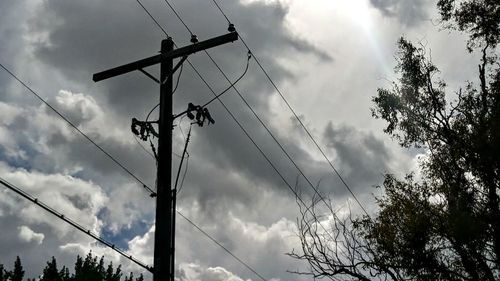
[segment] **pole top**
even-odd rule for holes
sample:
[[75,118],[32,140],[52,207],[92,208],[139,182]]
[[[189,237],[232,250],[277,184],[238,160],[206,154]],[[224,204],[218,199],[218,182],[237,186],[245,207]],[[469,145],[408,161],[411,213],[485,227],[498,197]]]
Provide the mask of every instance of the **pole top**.
[[162,40],[161,45],[162,53],[165,50],[173,50],[174,43],[172,37],[168,36],[167,39]]

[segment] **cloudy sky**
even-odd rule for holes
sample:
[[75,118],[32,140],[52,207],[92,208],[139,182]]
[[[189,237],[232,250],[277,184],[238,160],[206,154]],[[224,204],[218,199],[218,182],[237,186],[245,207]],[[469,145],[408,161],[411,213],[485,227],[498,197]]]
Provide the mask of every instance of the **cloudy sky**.
[[[383,172],[401,174],[414,170],[419,151],[403,151],[382,131],[385,123],[370,116],[371,98],[379,87],[387,87],[394,78],[396,42],[401,35],[428,48],[451,92],[476,71],[476,56],[465,53],[464,36],[439,29],[433,0],[220,0],[220,4],[273,80],[366,209],[375,213],[374,195],[379,192],[373,187],[381,182]],[[91,81],[93,73],[158,53],[164,35],[135,0],[81,1],[51,0],[5,0],[0,2],[0,63],[9,69],[148,185],[155,186],[155,161],[137,142],[130,130],[131,117],[141,120],[158,103],[159,87],[142,73],[135,72],[97,83]],[[0,69],[0,176],[124,249],[145,263],[152,264],[154,232],[154,201],[140,185],[37,99],[6,72]],[[307,280],[286,271],[305,269],[306,265],[284,255],[299,246],[293,225],[299,212],[293,194],[220,103],[215,102],[208,106],[216,125],[194,127],[188,150],[190,156],[186,179],[178,198],[178,209],[268,280]],[[141,272],[140,268],[6,189],[0,189],[0,262],[11,268],[16,255],[20,255],[30,278],[41,272],[45,262],[54,255],[60,264],[73,265],[76,255],[84,255],[90,250],[127,270]],[[247,75],[237,84],[237,89],[312,183],[331,198],[338,209],[348,206],[359,215],[360,209],[252,58]],[[177,276],[182,280],[255,280],[259,279],[179,216],[177,227]],[[237,94],[231,90],[222,97],[223,102],[284,177],[306,200],[314,191]],[[227,22],[210,0],[171,0],[173,5],[193,32],[202,40],[227,33]],[[189,66],[185,64],[174,99],[175,112],[183,111],[189,102],[203,104],[212,97],[210,90]],[[141,0],[144,5],[180,47],[189,44],[190,35],[163,0]],[[232,81],[245,70],[247,51],[240,41],[208,51]],[[204,53],[191,55],[190,60],[216,93],[228,87],[228,82]],[[176,120],[173,143],[176,154],[181,154],[190,120]],[[147,69],[158,76],[158,65]],[[180,160],[173,156],[175,172]]]

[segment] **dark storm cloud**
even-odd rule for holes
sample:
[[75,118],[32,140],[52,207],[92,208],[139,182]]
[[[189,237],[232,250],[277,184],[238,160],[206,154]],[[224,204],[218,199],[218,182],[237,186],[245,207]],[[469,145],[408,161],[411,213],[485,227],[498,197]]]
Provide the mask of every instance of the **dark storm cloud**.
[[[15,35],[20,34],[24,31],[22,25],[18,24],[2,24],[0,27],[0,38],[9,38],[9,40],[2,39],[2,44],[0,44],[0,54],[3,54],[2,60],[11,59],[17,54],[17,48],[21,45],[23,40],[21,36],[17,36]],[[0,4],[0,17],[4,23],[18,23],[19,21],[25,15],[22,13],[23,5],[18,1],[2,1]],[[3,64],[7,63],[7,61],[2,61]]]
[[[39,42],[35,49],[36,56],[45,62],[58,68],[68,77],[80,83],[90,82],[91,74],[98,71],[152,55],[158,52],[160,41],[164,36],[135,2],[111,1],[67,1],[56,0],[43,2],[39,12],[47,16],[33,19],[31,27],[33,33],[47,33],[47,40]],[[244,5],[236,1],[231,1],[226,7],[229,14],[235,15],[238,30],[246,37],[256,53],[263,58],[276,80],[289,72],[273,63],[275,59],[288,53],[292,50],[315,54],[321,59],[330,58],[325,53],[303,40],[294,37],[287,31],[283,21],[287,12],[287,8],[277,3],[268,5],[261,3],[255,3]],[[107,100],[117,109],[129,113],[130,109],[148,105],[151,99],[156,99],[157,86],[151,81],[136,74],[131,74],[99,83],[108,86]],[[223,24],[215,25],[221,18],[211,3],[190,0],[174,3],[194,32],[199,36],[200,40],[225,33],[227,26]],[[149,8],[180,46],[187,44],[188,37],[187,33],[162,1],[144,1],[145,6]],[[228,46],[223,46],[211,51],[227,73],[237,73],[242,67],[238,60],[244,56],[244,49],[239,46],[240,41]],[[221,76],[216,71],[206,72],[213,69],[206,59],[197,60],[193,59],[201,72],[205,74],[208,81],[221,81]],[[260,83],[255,83],[255,91],[264,94],[259,88]],[[193,92],[201,89],[185,87],[185,91]],[[193,56],[200,58],[201,54]]]
[[354,128],[345,125],[335,126],[330,122],[325,130],[324,136],[326,140],[328,148],[332,149],[337,155],[335,163],[339,166],[339,170],[354,189],[360,190],[369,188],[380,182],[382,174],[389,171],[389,163],[393,157],[388,149],[381,140],[376,137],[371,133],[365,133]]
[[[218,212],[223,212],[230,206],[242,204],[248,208],[255,206],[260,199],[256,194],[263,194],[265,189],[261,186],[271,186],[283,197],[293,198],[293,194],[277,173],[272,168],[254,146],[239,131],[234,131],[232,137],[219,137],[212,134],[210,140],[225,144],[218,146],[212,145],[200,146],[191,150],[191,154],[204,159],[202,167],[211,166],[215,168],[199,170],[195,168],[189,171],[192,178],[205,179],[196,183],[190,182],[189,187],[195,189],[186,192],[197,199],[204,211],[213,214],[211,218],[217,217]],[[366,133],[347,126],[334,126],[330,123],[325,130],[324,137],[328,149],[327,154],[333,154],[332,161],[334,165],[358,197],[371,192],[373,185],[380,184],[382,173],[390,171],[390,166],[393,156],[382,140],[370,133]],[[255,136],[262,139],[259,144],[292,188],[298,191],[304,199],[312,195],[316,192],[311,185],[323,194],[341,202],[350,195],[347,189],[323,159],[317,160],[312,158],[309,153],[299,144],[307,137],[300,134],[280,135],[275,132],[275,135],[307,178],[306,180],[268,135],[258,130]],[[242,176],[242,180],[231,180],[230,173]],[[287,207],[289,214],[293,214],[294,204]],[[232,141],[238,142],[239,146],[230,145]],[[250,128],[260,128],[256,124]]]
[[[38,43],[35,47],[36,56],[46,63],[56,67],[69,78],[79,82],[89,81],[93,72],[155,54],[162,36],[136,3],[125,5],[120,1],[101,2],[97,1],[45,1],[40,8],[45,17],[32,21],[32,32],[48,32],[47,41]],[[275,81],[279,83],[281,79],[291,77],[291,73],[277,63],[278,58],[291,57],[297,53],[312,54],[322,61],[332,60],[327,54],[302,39],[294,37],[285,26],[286,7],[278,3],[266,4],[259,2],[243,4],[237,1],[229,1],[225,7],[227,13],[234,16],[236,27],[262,61]],[[210,165],[216,165],[211,170],[215,173],[230,170],[243,175],[252,182],[283,186],[282,182],[222,107],[215,101],[209,108],[217,123],[212,127],[199,129],[191,146],[197,148]],[[153,82],[139,74],[133,73],[99,83],[108,89],[92,95],[98,100],[107,100],[103,108],[117,112],[122,124],[134,116],[141,117],[156,103],[158,89]],[[277,160],[277,165],[290,183],[298,176],[262,127],[255,120],[250,112],[233,92],[229,92],[223,99],[228,106],[270,157]],[[226,32],[227,25],[210,2],[181,1],[174,4],[200,40]],[[267,124],[269,98],[273,93],[272,87],[252,60],[247,77],[236,86]],[[189,101],[200,105],[212,96],[186,64],[179,89],[175,96],[176,111],[183,110]],[[240,41],[213,49],[209,51],[233,81],[242,72],[245,66],[246,52]],[[180,24],[161,1],[145,1],[144,4],[148,7],[180,45],[186,44],[188,37]],[[192,61],[218,93],[228,84],[205,56],[201,53],[192,56]],[[104,140],[113,153],[146,175],[145,167],[150,167],[132,159],[125,146]],[[292,141],[288,142],[284,137],[285,145],[292,155],[308,163],[308,154]],[[75,159],[88,155],[89,151],[81,144],[78,149],[68,149],[64,157]],[[225,196],[236,198],[241,197],[244,202],[248,202],[249,192],[236,191],[228,186]],[[93,157],[89,160],[97,170],[109,171],[101,157]],[[207,189],[200,184],[200,200],[211,198]],[[220,182],[212,183],[219,187],[225,178],[219,176]],[[58,143],[56,132],[50,141]]]
[[391,17],[395,17],[404,25],[409,26],[413,26],[417,25],[421,22],[428,18],[427,11],[428,0],[370,0],[370,2],[374,7],[380,11],[386,16]]

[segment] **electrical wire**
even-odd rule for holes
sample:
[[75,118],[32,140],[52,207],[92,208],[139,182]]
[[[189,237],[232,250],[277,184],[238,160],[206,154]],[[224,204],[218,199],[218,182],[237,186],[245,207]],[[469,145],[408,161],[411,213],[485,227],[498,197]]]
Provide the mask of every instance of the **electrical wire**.
[[[180,79],[183,69],[183,63],[180,67],[176,82],[175,86],[172,92],[172,95],[174,95],[179,85]],[[160,106],[160,103],[159,103],[153,107],[149,112],[146,117],[145,122],[147,122],[148,121],[150,116],[154,110]]]
[[179,85],[180,78],[183,70],[183,64],[181,64],[177,78],[175,86],[172,92],[172,96],[173,95],[175,94],[177,89]]
[[[248,53],[246,65],[244,72],[233,82],[230,82],[230,85],[224,90],[218,94],[217,94],[211,99],[201,106],[199,107],[204,108],[214,101],[218,99],[229,90],[235,86],[246,74],[248,70],[249,66],[249,62],[251,58],[251,53]],[[174,119],[180,117],[180,116],[184,117],[188,110],[186,110],[182,112],[173,116]],[[184,136],[184,134],[181,128],[181,132]]]
[[[279,171],[275,165],[264,152],[261,148],[242,125],[231,111],[221,99],[216,97],[217,94],[212,87],[201,74],[195,66],[187,59],[188,64],[216,98],[230,116],[235,122],[242,131],[268,163],[274,171],[275,171],[286,186],[295,196],[298,201],[305,206],[308,206],[285,178],[284,178],[283,174]],[[222,248],[228,251],[224,246],[219,243],[211,237],[205,232],[191,221],[188,221],[194,226],[198,229],[209,238]],[[263,280],[266,280],[261,275],[251,270],[253,272]],[[242,260],[235,256],[231,253],[230,253],[236,260]],[[149,12],[147,14],[154,19]],[[153,21],[158,24],[156,20]],[[169,35],[165,32],[164,32],[167,36]],[[242,264],[246,264],[242,262]]]
[[170,37],[166,31],[165,30],[152,15],[148,10],[142,3],[140,0],[136,0],[136,1],[149,16],[156,24],[157,27],[161,29],[164,34],[168,37]]
[[174,187],[174,192],[178,192],[177,190],[179,178],[182,168],[184,160],[187,150],[191,135],[192,124],[191,122],[188,133],[184,148],[180,162],[176,176]]
[[170,4],[168,0],[164,0],[165,3],[169,6],[176,16],[188,31],[191,34],[189,35],[194,35],[193,33],[183,20],[180,16],[176,11],[172,5]]
[[[87,231],[83,228],[71,222],[63,216],[58,216],[57,212],[52,211],[48,208],[40,206],[43,208],[67,222],[98,241],[120,253],[123,256],[151,272],[154,269],[136,260],[132,256],[128,256],[123,252],[112,244]],[[197,229],[229,254],[239,262],[264,281],[267,281],[259,273],[242,260],[235,255],[220,243],[193,222],[186,217],[181,213],[177,211],[181,216]],[[139,0],[136,0],[144,10],[151,18],[162,31],[168,36],[168,34],[144,6]],[[212,88],[208,84],[191,62],[188,61],[189,65],[194,69],[197,74],[202,80],[210,89],[213,94],[216,95]],[[20,194],[34,203],[36,203],[37,199],[33,199],[21,193]],[[34,92],[21,81],[18,78],[18,81],[24,85],[32,92],[36,95],[36,93]],[[232,113],[230,113],[233,118],[239,125],[242,128],[241,124],[237,121]],[[15,76],[2,65],[0,64],[3,68],[17,79]],[[184,181],[185,173],[181,182],[181,188]],[[219,100],[224,106],[229,113],[229,109]],[[257,146],[257,145],[252,138],[252,142]],[[264,152],[259,148],[260,153]],[[246,135],[249,137],[248,133],[245,131]],[[61,115],[60,115],[63,119],[67,120]],[[78,128],[74,127],[80,132],[81,132]],[[277,171],[275,166],[273,165],[274,169]],[[145,183],[143,187],[147,187]],[[95,143],[89,139],[92,143],[96,144]],[[41,97],[40,99],[45,102]],[[280,177],[284,180],[283,176]],[[185,172],[187,172],[187,166]],[[47,104],[49,107],[51,106]],[[105,151],[103,151],[108,155]]]
[[228,24],[231,24],[231,22],[227,16],[223,11],[222,9],[216,1],[213,1],[213,2],[225,18],[227,20]]
[[150,116],[154,110],[160,106],[160,103],[159,103],[153,107],[147,115],[145,121],[146,122],[148,122]]
[[[324,197],[308,178],[279,141],[265,124],[249,103],[246,100],[236,87],[234,86],[244,75],[239,78],[235,83],[231,83],[227,75],[209,53],[207,50],[204,50],[205,54],[209,57],[212,62],[222,74],[227,81],[231,84],[227,89],[220,94],[215,96],[209,103],[216,99],[220,101],[219,96],[231,88],[233,88],[235,91],[258,120],[282,151],[292,163],[294,166],[304,178],[320,199],[336,218],[337,216],[331,208],[331,204],[328,203]],[[248,55],[247,67],[244,73],[245,74],[248,68],[248,64],[252,54],[250,50],[248,50]],[[171,5],[169,5],[176,15],[180,18],[179,14],[175,10]],[[323,227],[324,231],[328,233],[326,229]]]
[[184,172],[181,181],[180,185],[177,191],[178,195],[180,193],[184,184],[184,183],[186,177],[189,166],[189,159],[190,157],[189,152],[186,151],[186,156],[187,154],[185,167]]
[[0,178],[0,183],[9,189],[33,203],[44,209],[46,211],[69,224],[70,225],[104,245],[110,248],[129,260],[152,273],[153,273],[153,268],[145,264],[134,258],[130,255],[126,254],[124,250],[122,250],[118,247],[102,238],[97,234],[92,232],[84,227],[78,223],[68,218],[64,215],[33,196],[26,192],[20,188],[10,183],[1,177]]
[[[272,79],[268,73],[258,59],[254,54],[254,58],[257,64],[264,74],[268,80],[277,92],[282,100],[283,100],[296,119],[304,130],[308,136],[313,142],[324,158],[328,163],[330,167],[353,197],[365,214],[369,217],[371,216],[369,214],[363,205],[353,192],[351,188],[344,179],[339,172],[334,166],[316,140],[312,135],[309,130],[302,121],[297,114],[276,84]],[[216,0],[211,0],[217,8],[225,18],[230,25],[232,23],[226,14]],[[238,35],[241,41],[249,52],[251,52],[250,48],[241,35]]]
[[220,98],[220,96],[221,96],[236,85],[246,74],[248,70],[250,60],[252,57],[251,53],[249,52],[247,57],[247,61],[245,69],[242,75],[239,76],[234,82],[230,82],[230,84],[225,90],[218,94],[210,100],[200,107],[202,107],[203,108],[207,106],[215,100]]
[[[197,75],[203,82],[214,96],[221,104],[226,111],[236,123],[246,136],[252,143],[268,163],[272,168],[278,175],[282,180],[288,188],[304,206],[307,206],[303,200],[293,188],[286,180],[283,175],[277,168],[275,165],[265,153],[247,131],[225,104],[218,96],[211,86],[201,74],[195,66],[188,60],[187,61],[190,66],[195,72]],[[158,23],[150,13],[146,13],[152,18],[154,22],[158,24]],[[168,35],[165,31],[165,35],[169,36]],[[208,54],[206,50],[204,51]]]
[[135,134],[132,134],[138,146],[140,146],[142,149],[144,151],[156,161],[156,157],[143,146],[140,142]]
[[[284,180],[287,185],[302,203],[305,204],[302,200],[298,195],[288,183],[274,165],[267,157],[262,150],[251,137],[241,124],[227,107],[222,101],[221,99],[217,98],[217,99],[230,115],[233,119],[244,132],[245,134],[252,142],[260,152],[267,160],[273,168],[280,176]],[[234,258],[246,267],[264,281],[267,281],[260,274],[246,263],[235,255],[220,243],[199,227],[193,222],[186,217],[181,213],[177,211],[179,214],[202,233],[224,250]],[[187,58],[187,61],[190,66],[209,89],[215,97],[217,95],[213,89],[195,67]],[[141,4],[141,6],[155,23],[162,29],[163,33],[168,36],[168,34],[155,19],[140,2],[139,0],[135,0]]]
[[[235,86],[238,81],[245,75],[248,69],[250,59],[252,55],[251,51],[248,48],[248,58],[246,67],[244,72],[233,84],[229,79],[227,75],[209,53],[208,51],[204,50],[206,54],[212,62],[223,75],[224,77],[230,84],[225,90],[213,98],[208,102],[201,107],[205,107],[230,89],[233,88],[245,104],[250,110],[267,132],[272,138],[282,151],[292,163],[294,166],[304,178],[315,192],[325,204],[327,207],[331,207],[324,198],[308,178],[279,141],[251,106]],[[192,32],[186,24],[172,5],[167,1],[169,0],[164,0],[183,24],[192,35]]]
[[43,103],[47,106],[58,115],[58,116],[72,127],[86,139],[91,143],[122,169],[124,171],[137,181],[137,182],[141,184],[143,188],[149,192],[151,197],[155,197],[156,193],[141,180],[109,153],[105,150],[81,130],[73,123],[66,117],[51,105],[31,88],[6,67],[0,63],[0,67],[1,67],[16,80],[35,96]]
[[[235,91],[252,113],[254,116],[264,128],[288,159],[289,159],[296,169],[306,181],[309,185],[329,209],[331,211],[330,204],[327,203],[324,197],[309,179],[304,173],[302,169],[298,165],[295,160],[294,160],[274,134],[264,122],[236,87],[234,87],[235,82],[228,87],[232,89],[233,87]],[[218,64],[212,57],[208,52],[207,54],[211,60],[227,80],[229,81],[228,77]]]
[[189,223],[208,238],[213,242],[220,247],[240,263],[253,273],[258,276],[261,280],[266,281],[268,281],[266,279],[249,265],[237,256],[234,254],[227,248],[202,229],[195,224],[195,223],[185,216],[179,211],[177,209],[177,213],[182,217]]

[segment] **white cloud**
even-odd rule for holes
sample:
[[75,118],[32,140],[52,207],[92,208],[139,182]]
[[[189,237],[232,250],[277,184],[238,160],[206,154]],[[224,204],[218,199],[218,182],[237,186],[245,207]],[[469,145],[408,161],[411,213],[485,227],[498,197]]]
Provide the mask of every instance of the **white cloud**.
[[[180,263],[176,279],[180,281],[243,281],[245,280],[236,275],[232,272],[222,267],[206,267],[193,263]],[[252,279],[247,279],[249,281]]]
[[43,233],[37,233],[32,230],[27,226],[20,226],[19,228],[18,226],[19,232],[19,238],[24,241],[29,243],[33,242],[39,245],[43,243],[44,237],[45,237]]
[[[15,185],[20,187],[31,195],[62,213],[67,217],[77,219],[82,224],[87,226],[93,231],[100,231],[101,223],[95,216],[100,209],[108,202],[108,199],[99,186],[68,175],[58,174],[45,174],[35,171],[28,171],[22,168],[14,169],[10,167],[4,162],[0,162],[0,171],[3,178]],[[13,210],[6,211],[10,213],[14,211],[20,214],[23,220],[33,223],[44,223],[52,226],[58,235],[63,236],[72,228],[58,220],[50,216],[39,207],[26,201],[13,206]],[[16,197],[10,194],[11,198]]]
[[214,281],[244,281],[240,277],[236,276],[231,272],[221,267],[209,267],[205,272],[205,273],[201,275],[201,280]]

